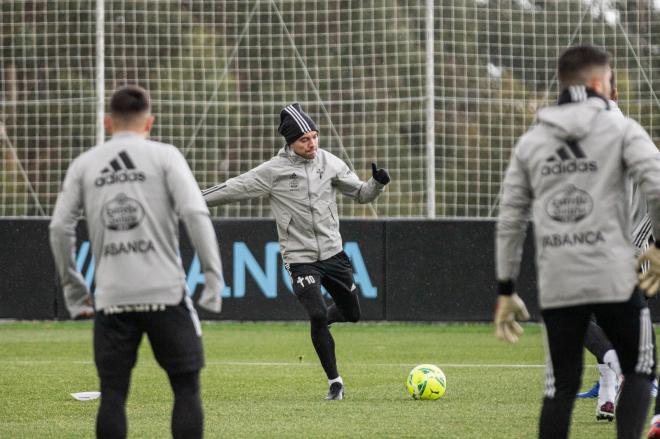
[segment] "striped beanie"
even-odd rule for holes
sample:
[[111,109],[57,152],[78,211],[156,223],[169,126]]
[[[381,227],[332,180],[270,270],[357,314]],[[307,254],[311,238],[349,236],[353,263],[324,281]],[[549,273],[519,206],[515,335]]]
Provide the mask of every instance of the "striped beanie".
[[287,145],[294,142],[304,134],[311,131],[319,131],[315,123],[308,115],[304,113],[299,103],[294,103],[287,106],[280,112],[280,123],[278,131],[286,140]]

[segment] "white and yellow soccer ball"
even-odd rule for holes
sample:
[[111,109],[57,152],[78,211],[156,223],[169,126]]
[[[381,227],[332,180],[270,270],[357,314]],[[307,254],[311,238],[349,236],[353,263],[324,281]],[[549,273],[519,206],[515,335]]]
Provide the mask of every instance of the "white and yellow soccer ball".
[[413,368],[410,372],[406,381],[406,386],[409,393],[414,399],[425,400],[435,400],[444,396],[446,389],[446,378],[442,370],[437,366],[430,364],[422,364]]

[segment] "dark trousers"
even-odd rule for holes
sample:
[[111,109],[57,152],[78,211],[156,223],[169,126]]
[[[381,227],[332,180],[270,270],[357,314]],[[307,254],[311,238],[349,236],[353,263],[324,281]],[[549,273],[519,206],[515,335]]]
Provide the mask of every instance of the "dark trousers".
[[[349,259],[343,251],[328,259],[311,263],[289,264],[285,265],[291,276],[294,293],[307,312],[310,322],[311,339],[320,361],[328,379],[338,378],[334,340],[329,329],[329,325],[335,322],[356,322],[360,319],[361,313],[356,287],[353,281],[353,270]],[[328,307],[322,294],[321,286],[325,287],[334,302]]]
[[655,372],[655,353],[652,341],[652,327],[649,312],[641,292],[636,288],[629,300],[622,303],[590,304],[542,311],[545,332],[546,356],[545,396],[540,421],[540,438],[560,439],[568,437],[570,418],[576,393],[579,389],[583,368],[583,345],[590,318],[594,315],[618,354],[624,378],[624,384],[616,411],[618,438],[640,438],[649,403],[650,384]]
[[186,297],[179,305],[162,307],[154,306],[155,310],[135,312],[105,313],[102,309],[96,313],[94,325],[94,351],[101,389],[101,402],[97,416],[96,430],[97,438],[106,439],[124,439],[127,435],[127,424],[125,405],[130,385],[131,372],[137,358],[137,352],[144,333],[146,333],[157,361],[167,373],[174,395],[171,428],[173,438],[200,439],[203,433],[203,413],[200,395],[199,372],[204,364],[200,322],[190,300]]

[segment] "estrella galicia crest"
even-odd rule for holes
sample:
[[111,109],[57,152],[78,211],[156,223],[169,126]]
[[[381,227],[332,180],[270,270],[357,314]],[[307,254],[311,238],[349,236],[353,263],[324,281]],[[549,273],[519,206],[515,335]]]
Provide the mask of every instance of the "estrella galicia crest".
[[138,226],[142,220],[145,214],[143,206],[137,200],[130,198],[121,192],[114,198],[108,202],[103,207],[102,216],[103,222],[106,228],[111,230],[118,231],[130,230]]
[[546,212],[550,217],[556,221],[564,223],[576,223],[583,219],[592,212],[594,203],[592,197],[586,191],[582,190],[571,184],[569,184],[550,196],[546,202],[545,206]]

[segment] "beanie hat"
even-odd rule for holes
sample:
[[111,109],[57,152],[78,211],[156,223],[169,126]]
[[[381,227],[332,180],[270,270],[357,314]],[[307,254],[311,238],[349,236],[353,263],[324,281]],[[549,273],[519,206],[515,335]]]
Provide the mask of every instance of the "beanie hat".
[[282,110],[280,114],[280,123],[278,131],[285,139],[287,144],[290,144],[294,142],[304,134],[311,131],[319,131],[315,123],[308,115],[304,113],[299,103],[293,103]]

